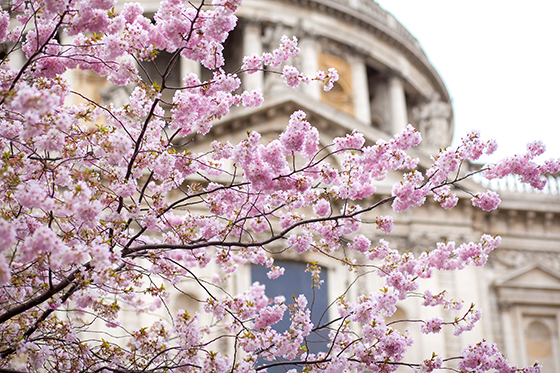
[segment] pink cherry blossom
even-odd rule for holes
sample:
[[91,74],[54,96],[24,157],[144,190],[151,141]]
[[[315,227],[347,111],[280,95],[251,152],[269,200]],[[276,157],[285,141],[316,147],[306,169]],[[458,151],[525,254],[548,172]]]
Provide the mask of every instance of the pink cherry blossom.
[[421,328],[421,332],[426,334],[433,333],[438,333],[441,331],[442,325],[444,320],[440,317],[436,317],[425,321]]
[[8,34],[8,30],[10,18],[9,12],[3,10],[1,11],[0,12],[0,43],[4,43],[6,40]]
[[318,215],[320,216],[324,216],[328,215],[331,211],[331,206],[328,200],[321,198],[322,199],[318,199],[316,203],[313,207],[314,212]]
[[298,70],[294,66],[286,65],[283,69],[282,74],[282,78],[286,83],[289,87],[295,88],[299,86],[301,80],[300,79],[300,74]]
[[472,205],[478,207],[485,211],[491,211],[497,208],[501,201],[497,193],[493,191],[488,191],[485,193],[479,193],[474,197],[472,199]]
[[382,232],[387,234],[391,233],[391,232],[393,228],[393,218],[390,216],[381,216],[376,218],[376,220],[377,228],[381,230]]
[[[311,372],[371,371],[390,372],[405,364],[419,372],[456,368],[463,371],[540,372],[539,364],[522,369],[512,368],[494,345],[484,342],[467,346],[459,356],[440,357],[437,353],[418,362],[408,362],[406,353],[415,341],[396,327],[401,320],[388,323],[402,301],[411,296],[421,297],[420,307],[437,307],[422,320],[406,320],[419,325],[421,333],[440,333],[448,327],[455,336],[474,328],[482,313],[473,306],[457,319],[437,316],[439,309],[459,311],[464,303],[445,290],[434,294],[419,280],[432,278],[437,271],[452,271],[485,264],[491,252],[500,244],[500,237],[483,234],[478,242],[440,242],[420,253],[376,236],[393,232],[395,217],[432,199],[449,210],[470,192],[473,205],[487,211],[497,208],[501,200],[495,191],[482,192],[462,181],[476,172],[491,180],[514,175],[523,183],[542,190],[547,176],[560,170],[560,160],[537,160],[545,150],[541,141],[529,144],[526,152],[480,167],[471,162],[496,151],[496,141],[484,141],[480,132],[471,130],[458,144],[421,161],[410,148],[420,145],[423,135],[410,124],[393,137],[375,139],[356,130],[334,135],[320,132],[313,116],[297,109],[283,126],[264,131],[263,123],[241,120],[231,124],[248,129],[240,140],[221,119],[230,113],[242,119],[244,108],[260,108],[264,101],[262,90],[242,91],[243,78],[258,71],[280,76],[290,88],[305,82],[331,90],[340,76],[334,67],[308,75],[302,73],[297,38],[283,35],[277,49],[244,57],[235,68],[225,62],[224,43],[236,25],[240,0],[187,1],[164,0],[148,15],[139,3],[118,4],[113,0],[40,0],[28,2],[15,1],[0,10],[0,43],[14,43],[0,63],[0,169],[1,209],[0,226],[0,368],[9,371],[132,371],[187,370],[249,373],[284,364],[282,368],[295,373],[294,362]],[[347,290],[330,306],[341,318],[330,319],[331,310],[318,310],[317,301],[294,290],[288,300],[257,282],[244,289],[248,267],[263,269],[267,280],[280,281],[290,271],[277,265],[279,259],[306,261],[314,295],[324,288],[326,266],[330,282],[336,281],[337,265],[356,273],[360,282],[342,285]],[[192,72],[180,78],[177,88],[158,63],[165,54],[173,64],[182,64],[181,58],[206,67],[204,78]],[[92,92],[72,79],[78,74],[106,84],[102,92]],[[318,334],[327,346],[314,354],[307,348]],[[21,50],[27,60],[14,70],[8,60]],[[361,283],[373,279],[369,294],[359,294]],[[120,98],[101,102],[100,93],[113,93]],[[174,308],[175,297],[186,300],[184,310]],[[146,65],[161,70],[147,77]],[[229,345],[228,355],[219,352]]]

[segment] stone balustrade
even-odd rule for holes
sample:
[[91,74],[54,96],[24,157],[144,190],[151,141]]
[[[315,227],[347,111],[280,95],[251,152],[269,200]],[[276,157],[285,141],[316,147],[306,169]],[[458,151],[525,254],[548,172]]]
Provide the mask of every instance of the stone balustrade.
[[554,195],[560,194],[560,176],[553,176],[551,175],[547,177],[547,183],[543,190],[537,190],[526,184],[521,183],[519,179],[513,175],[510,175],[502,179],[488,180],[479,175],[474,175],[473,180],[485,187],[496,191],[524,193],[540,193]]

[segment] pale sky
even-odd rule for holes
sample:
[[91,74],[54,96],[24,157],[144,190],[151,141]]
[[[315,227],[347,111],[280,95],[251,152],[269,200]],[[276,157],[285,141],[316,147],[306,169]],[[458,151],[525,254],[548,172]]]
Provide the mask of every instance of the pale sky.
[[449,90],[453,101],[455,117],[455,142],[470,129],[480,129],[483,138],[494,138],[498,140],[499,148],[497,153],[500,157],[525,151],[525,143],[541,139],[547,146],[546,158],[560,158],[560,0],[535,0],[531,1],[505,0],[376,0],[382,7],[393,14],[419,41],[430,60],[443,78]]

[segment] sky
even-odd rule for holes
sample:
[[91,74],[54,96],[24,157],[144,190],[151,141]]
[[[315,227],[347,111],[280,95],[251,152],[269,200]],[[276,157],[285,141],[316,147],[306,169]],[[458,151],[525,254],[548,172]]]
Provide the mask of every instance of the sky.
[[455,143],[472,128],[480,130],[483,138],[494,138],[499,142],[497,154],[484,160],[493,161],[505,156],[525,152],[527,141],[542,140],[548,148],[543,158],[560,158],[560,0],[535,0],[531,1],[505,0],[376,0],[383,8],[391,13],[418,39],[430,60],[445,81],[453,101],[455,120]]

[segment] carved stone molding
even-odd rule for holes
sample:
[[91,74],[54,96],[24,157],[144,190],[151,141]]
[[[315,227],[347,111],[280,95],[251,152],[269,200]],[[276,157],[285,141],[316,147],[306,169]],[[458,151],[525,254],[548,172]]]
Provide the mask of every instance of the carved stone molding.
[[494,286],[498,299],[498,305],[503,310],[507,309],[515,305],[529,304],[530,305],[539,305],[560,307],[560,273],[557,269],[552,267],[547,261],[545,265],[535,261],[534,264],[527,264],[515,270],[509,271],[509,274],[503,277],[496,282]]
[[502,249],[498,249],[489,255],[488,266],[497,269],[504,269],[509,270],[523,267],[530,263],[547,263],[548,266],[556,270],[560,271],[560,256],[558,252],[546,251],[513,250]]
[[372,0],[278,0],[280,1],[300,5],[298,6],[309,8],[355,25],[371,33],[381,40],[396,48],[421,72],[425,75],[438,90],[442,96],[446,101],[450,99],[449,94],[443,82],[429,61],[416,38],[389,13],[384,10],[376,3]]

